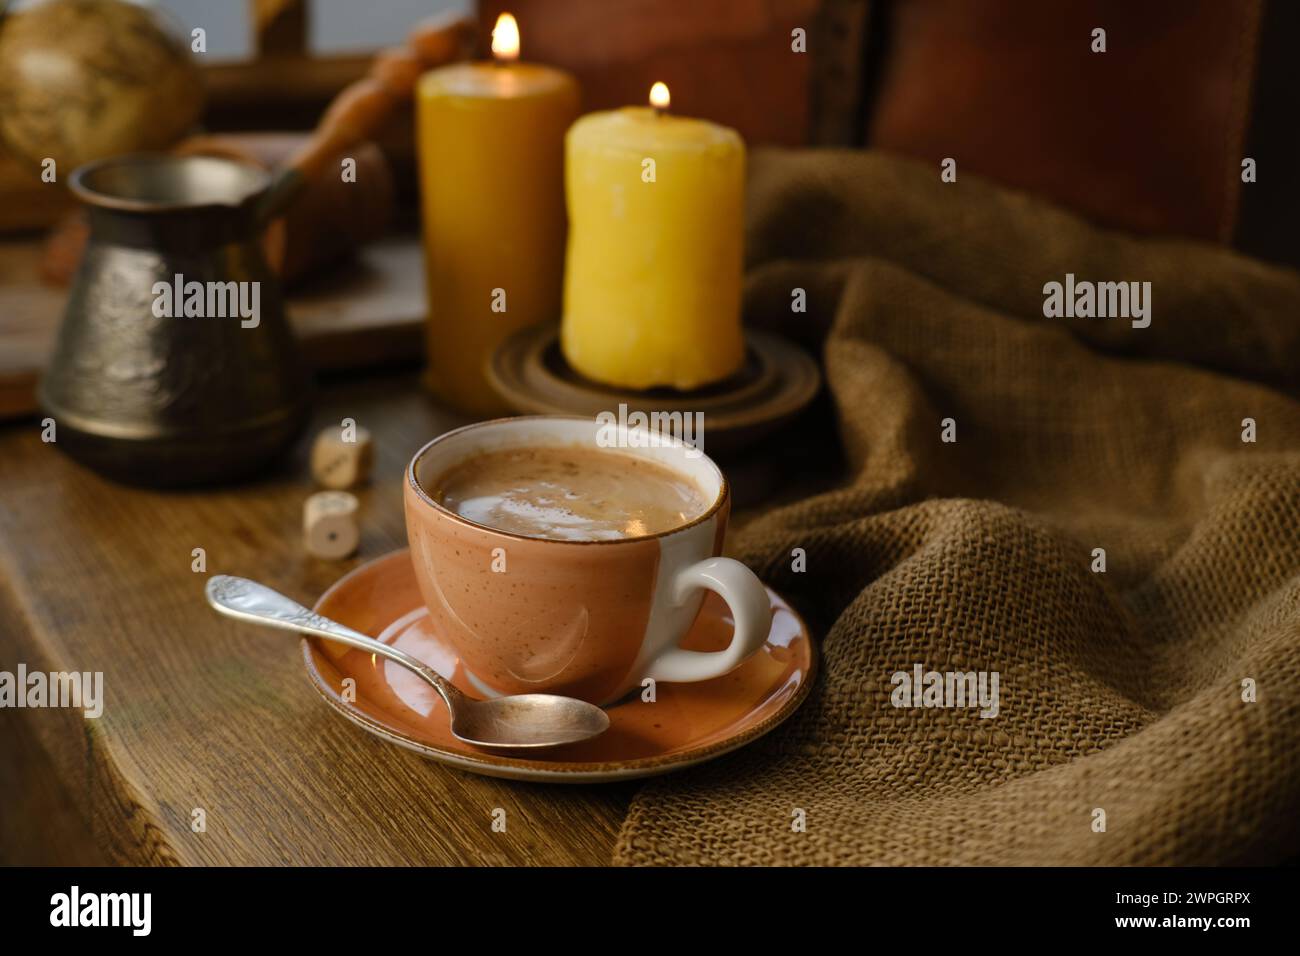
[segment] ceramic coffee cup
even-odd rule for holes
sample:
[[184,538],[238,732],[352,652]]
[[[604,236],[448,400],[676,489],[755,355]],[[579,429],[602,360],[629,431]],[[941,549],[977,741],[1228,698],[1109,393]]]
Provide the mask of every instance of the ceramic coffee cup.
[[[409,465],[404,495],[407,528],[416,579],[434,628],[454,647],[474,684],[486,695],[553,692],[605,705],[640,687],[647,677],[659,682],[695,682],[722,676],[765,644],[772,620],[768,593],[753,572],[735,560],[719,556],[730,508],[730,492],[723,474],[711,460],[673,438],[583,418],[536,416],[481,422],[447,433],[418,450]],[[449,469],[475,455],[500,449],[550,447],[608,448],[608,454],[644,456],[694,481],[709,503],[699,515],[664,533],[612,540],[574,541],[526,537],[478,524],[438,504],[427,491]],[[735,627],[730,646],[718,652],[690,651],[677,646],[693,623],[707,590],[716,591],[729,606]]]

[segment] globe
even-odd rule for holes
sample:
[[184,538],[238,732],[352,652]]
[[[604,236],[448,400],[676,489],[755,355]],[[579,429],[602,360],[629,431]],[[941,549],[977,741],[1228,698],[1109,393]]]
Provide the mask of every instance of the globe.
[[167,148],[194,125],[203,108],[202,78],[184,43],[166,30],[152,12],[122,0],[48,0],[43,4],[0,18],[0,146],[37,173],[46,158],[56,161],[58,181],[64,182],[69,171],[83,163],[118,154]]

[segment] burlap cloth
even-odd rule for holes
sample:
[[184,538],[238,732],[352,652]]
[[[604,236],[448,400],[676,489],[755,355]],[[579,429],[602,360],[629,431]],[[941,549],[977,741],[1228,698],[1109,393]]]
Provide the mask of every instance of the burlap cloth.
[[[821,352],[841,455],[790,463],[822,484],[812,496],[774,507],[736,532],[729,549],[796,604],[822,638],[822,675],[802,709],[769,737],[714,763],[649,783],[635,796],[614,856],[623,864],[1207,864],[1278,861],[1300,848],[1300,408],[1293,398],[1300,366],[1300,277],[1217,248],[1182,241],[1141,240],[1103,231],[1038,201],[968,177],[943,185],[937,168],[870,153],[776,152],[755,155],[749,188],[747,315]],[[1081,279],[1152,281],[1152,323],[1142,330],[1121,319],[1045,319],[1043,285],[1069,272]],[[896,709],[889,675],[918,664],[928,669],[1000,672],[1000,715],[982,720],[975,709]],[[790,311],[795,287],[808,290],[807,314]],[[940,442],[942,418],[955,418],[957,442]],[[1093,548],[1105,548],[1106,572],[1092,572]],[[1257,442],[1242,442],[1244,418],[1257,422]],[[792,570],[794,548],[806,549],[807,571]],[[1256,681],[1257,702],[1242,701],[1246,678]],[[806,811],[806,833],[792,830],[795,809]],[[1105,832],[1094,832],[1095,809],[1105,810]]]

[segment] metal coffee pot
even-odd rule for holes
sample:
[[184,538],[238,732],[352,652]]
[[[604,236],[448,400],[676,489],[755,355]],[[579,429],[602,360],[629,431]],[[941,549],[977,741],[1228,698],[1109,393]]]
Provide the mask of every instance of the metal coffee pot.
[[135,484],[186,485],[222,481],[248,474],[263,466],[296,437],[306,422],[309,382],[287,322],[279,284],[264,258],[260,239],[264,225],[286,206],[301,186],[301,175],[291,168],[275,176],[253,166],[218,158],[141,154],[98,161],[78,168],[70,178],[70,190],[88,206],[90,235],[67,305],[54,356],[39,389],[40,404],[56,424],[56,444],[76,459],[113,478]]

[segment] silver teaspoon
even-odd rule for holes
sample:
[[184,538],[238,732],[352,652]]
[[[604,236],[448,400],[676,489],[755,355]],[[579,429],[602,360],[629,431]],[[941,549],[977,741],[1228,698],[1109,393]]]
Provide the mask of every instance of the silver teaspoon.
[[479,747],[499,749],[545,748],[597,737],[609,727],[609,717],[601,708],[577,699],[547,694],[528,694],[484,700],[471,699],[425,663],[397,648],[371,638],[312,611],[268,587],[244,578],[217,574],[207,580],[206,595],[211,606],[225,616],[308,635],[352,646],[391,660],[418,675],[438,692],[449,710],[451,733],[460,740]]

